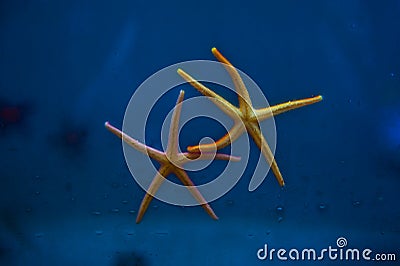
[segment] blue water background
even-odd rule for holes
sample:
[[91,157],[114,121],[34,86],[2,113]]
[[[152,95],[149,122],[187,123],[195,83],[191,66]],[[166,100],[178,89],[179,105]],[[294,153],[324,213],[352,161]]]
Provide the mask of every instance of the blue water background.
[[[1,1],[0,8],[0,108],[16,107],[21,111],[18,123],[3,123],[0,132],[0,265],[261,265],[307,263],[297,262],[258,261],[256,251],[267,243],[272,248],[324,248],[335,245],[337,237],[345,237],[352,248],[370,248],[375,252],[398,253],[400,245],[399,201],[400,173],[400,1],[175,1],[17,1]],[[236,187],[217,201],[211,203],[221,220],[212,221],[200,207],[184,208],[153,201],[141,224],[135,224],[135,216],[144,192],[135,182],[126,166],[120,141],[104,129],[104,121],[110,121],[121,128],[126,105],[135,89],[154,72],[177,62],[198,59],[215,60],[209,50],[215,45],[235,64],[259,84],[271,104],[323,94],[323,102],[276,117],[277,137],[276,158],[288,185],[281,190],[271,172],[256,192],[247,192],[251,172],[246,172]],[[175,102],[177,93],[171,93],[157,112],[163,118]],[[155,124],[153,145],[159,149],[157,122]],[[188,96],[199,95],[189,86],[185,86]],[[339,263],[325,260],[327,265]],[[197,175],[193,182],[202,182]]]

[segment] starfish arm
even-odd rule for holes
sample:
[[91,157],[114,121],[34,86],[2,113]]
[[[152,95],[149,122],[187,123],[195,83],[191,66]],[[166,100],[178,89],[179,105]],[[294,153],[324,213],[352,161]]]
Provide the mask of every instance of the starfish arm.
[[165,179],[171,171],[171,166],[169,165],[162,165],[152,181],[141,203],[136,220],[136,223],[140,223],[149,205],[155,194],[161,185],[165,180]]
[[268,163],[269,163],[274,174],[280,186],[284,186],[285,185],[284,180],[280,171],[277,164],[273,154],[269,146],[260,129],[256,123],[249,123],[247,128],[248,132],[252,137],[266,159]]
[[184,152],[186,153],[182,153],[178,154],[176,164],[181,165],[191,162],[194,160],[221,160],[237,162],[241,160],[241,157],[227,154],[218,153],[216,154],[212,152],[202,152],[204,153],[196,152]]
[[217,154],[210,152],[202,152],[204,153],[196,152],[186,152],[182,154],[187,160],[186,162],[191,162],[189,161],[197,159],[204,160],[211,160],[213,159],[218,160],[233,161],[235,162],[240,161],[241,157],[229,155],[230,154],[215,153]]
[[168,143],[166,151],[167,156],[172,160],[175,158],[178,153],[179,139],[179,121],[182,108],[182,103],[184,95],[184,91],[182,90],[181,90],[179,95],[172,115],[169,134],[168,141]]
[[265,108],[259,109],[255,111],[256,117],[259,121],[261,121],[273,116],[292,110],[305,106],[313,104],[323,100],[323,97],[320,95],[314,97],[303,99],[298,100],[290,101],[273,106]]
[[218,219],[218,218],[211,207],[204,198],[200,192],[188,176],[186,172],[183,170],[179,168],[175,167],[173,171],[174,173],[180,180],[188,189],[190,192],[199,203],[209,215],[211,217],[216,220]]
[[247,88],[246,88],[242,79],[236,68],[231,64],[229,60],[227,60],[215,47],[211,49],[213,54],[217,59],[217,60],[224,64],[224,66],[228,73],[231,77],[235,87],[236,91],[238,94],[239,106],[242,111],[243,112],[247,114],[251,113],[251,105],[252,105],[250,97]]
[[[235,162],[237,162],[241,160],[241,157],[237,156],[234,156],[226,154],[217,153],[216,155],[215,153],[215,160],[227,160]],[[206,153],[201,154],[207,156],[207,153]]]
[[238,110],[238,108],[233,105],[222,97],[196,80],[187,73],[181,69],[178,69],[177,71],[179,75],[189,83],[196,89],[201,93],[206,96],[210,97],[213,102],[225,113],[229,116],[233,118],[237,117],[239,115]]
[[156,160],[160,162],[167,162],[166,157],[164,153],[159,151],[144,144],[132,138],[118,129],[113,126],[108,122],[105,122],[105,127],[111,132],[121,139],[129,145],[139,151],[146,155],[147,155]]
[[220,139],[215,142],[215,145],[214,143],[201,145],[192,146],[188,146],[187,149],[190,152],[200,152],[200,150],[203,152],[218,150],[223,148],[229,145],[234,141],[240,137],[245,130],[244,125],[240,122],[236,122],[229,132]]

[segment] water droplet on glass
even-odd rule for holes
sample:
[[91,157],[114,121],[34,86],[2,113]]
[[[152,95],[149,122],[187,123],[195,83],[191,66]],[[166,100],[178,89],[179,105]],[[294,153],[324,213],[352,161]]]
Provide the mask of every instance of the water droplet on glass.
[[123,204],[127,204],[129,202],[127,200],[123,200],[122,203]]
[[101,215],[101,212],[99,211],[93,211],[92,214],[97,216]]
[[283,215],[284,211],[284,207],[280,205],[279,204],[276,208],[276,213],[279,215]]
[[129,213],[131,214],[135,214],[137,212],[134,210],[130,210]]
[[282,205],[278,205],[275,210],[277,215],[278,215],[278,222],[281,222],[283,220],[284,212],[284,207]]
[[320,211],[325,210],[326,210],[327,206],[326,204],[322,203],[320,203],[319,206],[319,210],[322,210]]
[[354,201],[353,204],[354,207],[359,207],[361,204],[361,202],[359,201]]
[[119,209],[117,208],[115,208],[111,210],[111,212],[116,213],[120,212],[119,211]]
[[166,236],[170,234],[166,231],[158,231],[154,233],[158,236]]
[[226,203],[227,206],[233,206],[234,205],[234,201],[232,200],[227,200]]
[[44,233],[40,232],[38,233],[36,233],[35,236],[37,238],[42,238],[44,235]]
[[99,236],[103,234],[103,231],[101,230],[97,230],[96,229],[95,234]]

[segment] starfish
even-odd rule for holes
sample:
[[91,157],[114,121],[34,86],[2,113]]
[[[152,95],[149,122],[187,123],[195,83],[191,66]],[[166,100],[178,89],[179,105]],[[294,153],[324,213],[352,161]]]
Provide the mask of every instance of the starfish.
[[304,99],[291,101],[273,106],[259,109],[255,109],[252,104],[248,91],[241,77],[236,69],[216,48],[212,48],[213,55],[222,63],[232,79],[239,99],[239,108],[233,105],[222,97],[196,80],[181,69],[177,70],[178,74],[200,92],[204,95],[209,97],[220,109],[234,120],[234,125],[224,137],[211,144],[205,144],[194,146],[190,146],[186,149],[190,152],[208,151],[216,148],[219,149],[224,148],[237,139],[246,131],[251,135],[251,136],[269,164],[280,186],[286,185],[276,162],[273,154],[260,129],[259,122],[282,113],[321,101],[323,98],[321,95]]
[[203,153],[199,152],[190,152],[179,153],[178,147],[179,145],[178,137],[179,121],[184,94],[184,90],[181,90],[172,115],[167,147],[165,152],[160,151],[146,145],[132,138],[113,126],[108,122],[105,123],[105,127],[114,134],[120,138],[130,146],[154,159],[160,163],[160,168],[152,181],[141,203],[135,223],[139,223],[142,219],[154,195],[170,173],[174,173],[179,179],[188,189],[194,197],[210,216],[214,219],[218,219],[213,210],[196,187],[185,171],[182,166],[186,163],[196,159],[205,160],[213,159],[239,161],[239,157],[232,156],[225,154],[215,154],[208,152]]

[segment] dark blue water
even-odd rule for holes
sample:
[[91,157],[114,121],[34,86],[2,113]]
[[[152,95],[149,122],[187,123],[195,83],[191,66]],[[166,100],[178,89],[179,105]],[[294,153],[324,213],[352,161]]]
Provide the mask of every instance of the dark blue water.
[[[347,239],[347,248],[371,249],[373,255],[395,253],[397,262],[371,261],[367,264],[397,265],[400,258],[400,212],[398,192],[400,181],[400,1],[285,1],[278,3],[255,1],[204,1],[193,3],[182,1],[147,2],[143,1],[26,1],[1,1],[0,8],[0,245],[0,265],[233,265],[338,264],[339,260],[303,261],[258,260],[256,251],[267,244],[269,249],[337,248],[336,241],[340,236]],[[262,89],[271,105],[320,94],[324,96],[323,102],[276,116],[277,140],[276,159],[288,186],[280,188],[271,172],[256,192],[248,192],[251,170],[247,170],[233,190],[211,204],[221,220],[215,222],[199,207],[182,208],[153,200],[141,224],[135,224],[136,212],[145,193],[133,179],[125,163],[121,142],[103,128],[106,120],[121,128],[126,107],[132,94],[140,84],[156,71],[181,61],[199,59],[215,60],[209,50],[214,46],[219,48],[235,66],[247,73]],[[165,118],[176,100],[177,91],[172,91],[156,109],[150,137],[154,147],[160,148],[158,119]],[[211,125],[192,132],[199,137],[207,132],[217,138],[225,131]],[[187,125],[180,140],[184,148],[194,138]],[[199,94],[187,84],[187,98]],[[191,173],[194,183],[202,183],[201,176]],[[342,261],[341,263],[363,265],[363,261]],[[256,146],[251,144],[252,152],[258,153]],[[212,175],[212,168],[205,173]]]

